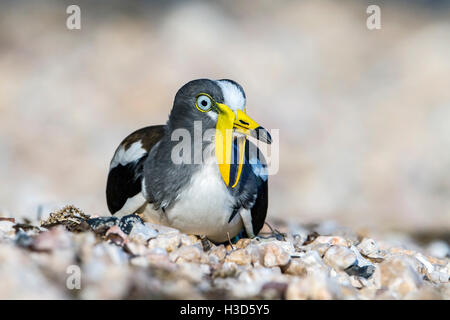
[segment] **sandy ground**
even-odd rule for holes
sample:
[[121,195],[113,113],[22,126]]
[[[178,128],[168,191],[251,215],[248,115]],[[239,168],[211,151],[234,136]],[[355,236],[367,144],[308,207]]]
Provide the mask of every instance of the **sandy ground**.
[[137,217],[115,218],[94,218],[73,207],[65,207],[37,226],[16,223],[12,219],[0,221],[0,272],[1,278],[0,299],[123,299],[127,298],[174,299],[411,299],[450,299],[450,249],[445,242],[435,242],[426,248],[409,239],[390,236],[373,236],[363,231],[356,231],[327,223],[314,226],[306,226],[290,224],[268,225],[255,239],[241,239],[235,243],[213,244],[206,239],[184,234],[175,229],[141,222]]

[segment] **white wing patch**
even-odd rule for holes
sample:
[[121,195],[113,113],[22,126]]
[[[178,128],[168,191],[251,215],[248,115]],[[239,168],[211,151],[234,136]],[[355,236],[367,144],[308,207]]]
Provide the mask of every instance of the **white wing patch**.
[[251,211],[247,209],[241,209],[240,214],[241,217],[243,221],[244,226],[248,236],[251,238],[255,237],[255,233],[254,235],[252,220]]
[[114,213],[114,216],[118,217],[122,217],[126,215],[132,214],[147,202],[147,201],[142,194],[143,193],[139,193],[132,198],[128,198],[126,202],[122,208],[118,211]]
[[118,149],[111,162],[110,166],[110,170],[114,168],[118,165],[120,164],[124,166],[139,159],[147,153],[147,150],[143,149],[141,140],[138,141],[134,142],[127,150],[122,146]]
[[215,82],[221,87],[224,98],[224,103],[230,108],[234,111],[238,110],[242,110],[245,108],[246,100],[243,94],[239,88],[236,85],[229,81],[224,80],[220,80]]

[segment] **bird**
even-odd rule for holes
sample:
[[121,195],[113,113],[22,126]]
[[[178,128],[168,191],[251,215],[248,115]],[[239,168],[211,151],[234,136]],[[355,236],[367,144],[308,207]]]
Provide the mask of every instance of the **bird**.
[[236,237],[254,238],[264,226],[268,208],[268,168],[264,155],[252,139],[258,140],[268,145],[273,142],[270,133],[246,114],[246,95],[241,85],[230,79],[213,80],[207,79],[196,79],[185,84],[177,92],[166,124],[148,126],[133,132],[124,139],[117,148],[110,163],[106,187],[106,198],[109,211],[113,216],[121,217],[133,214],[139,215],[145,221],[175,228],[185,233],[202,236],[215,243],[224,243]]

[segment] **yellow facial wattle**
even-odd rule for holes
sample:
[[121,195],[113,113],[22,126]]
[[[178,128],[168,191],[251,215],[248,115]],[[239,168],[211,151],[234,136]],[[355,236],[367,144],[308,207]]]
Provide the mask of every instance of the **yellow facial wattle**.
[[[216,126],[215,145],[215,149],[219,170],[224,181],[227,187],[230,183],[230,173],[232,153],[233,143],[233,131],[235,131],[243,134],[243,136],[237,137],[238,157],[238,169],[234,183],[231,187],[233,188],[237,186],[242,172],[242,168],[244,161],[246,141],[246,135],[254,135],[255,130],[259,129],[263,130],[267,133],[264,137],[271,136],[243,111],[237,109],[236,113],[224,104],[218,103],[216,104],[218,111],[218,118]],[[271,143],[269,138],[266,142]]]

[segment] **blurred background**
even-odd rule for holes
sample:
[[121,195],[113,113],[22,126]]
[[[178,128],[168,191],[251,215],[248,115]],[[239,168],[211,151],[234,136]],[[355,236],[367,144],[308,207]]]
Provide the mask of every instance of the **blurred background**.
[[[443,1],[208,1],[27,1],[0,1],[0,216],[34,218],[67,204],[74,204],[90,214],[107,215],[105,184],[110,160],[119,142],[132,131],[147,125],[166,123],[176,90],[194,78],[231,78],[246,89],[248,113],[266,128],[280,129],[280,168],[278,174],[270,177],[269,218],[307,223],[333,221],[349,226],[409,232],[450,232],[450,5]],[[66,7],[75,3],[81,7],[81,30],[68,30]],[[367,30],[368,4],[378,4],[381,8],[381,30]]]

